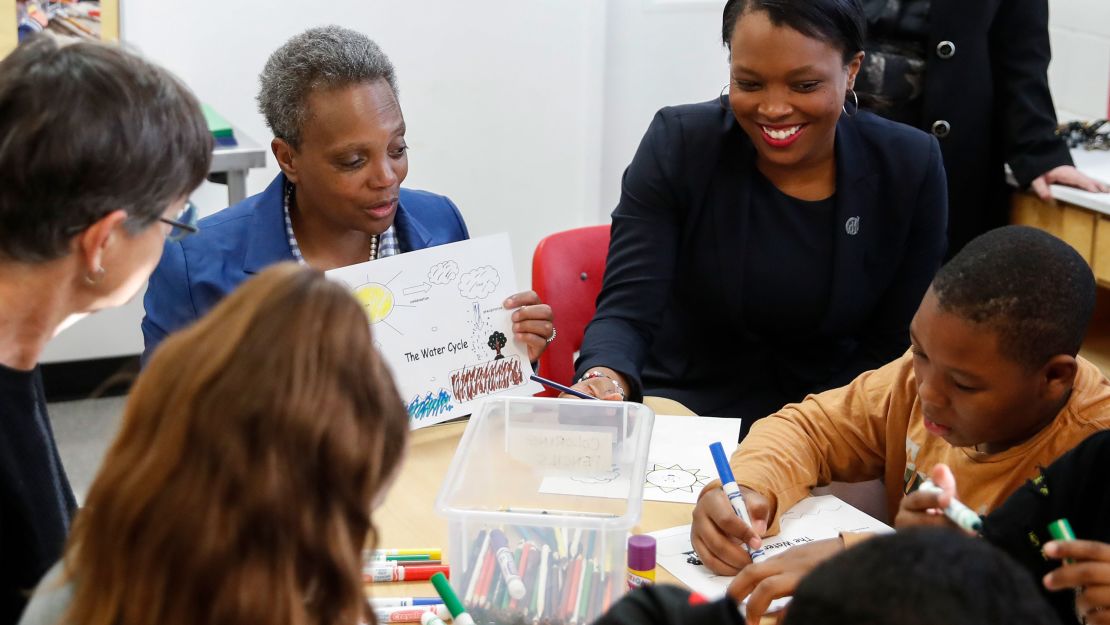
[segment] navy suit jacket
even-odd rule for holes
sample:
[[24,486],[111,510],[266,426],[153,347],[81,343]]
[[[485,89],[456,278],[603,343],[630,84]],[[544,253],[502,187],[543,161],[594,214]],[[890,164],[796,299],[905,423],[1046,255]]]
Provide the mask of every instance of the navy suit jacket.
[[[937,140],[919,130],[863,112],[839,120],[836,130],[836,212],[831,293],[823,320],[815,327],[779,329],[778,336],[791,336],[790,344],[752,332],[744,320],[745,241],[761,235],[747,228],[757,151],[730,111],[717,101],[666,108],[657,113],[623,178],[621,200],[612,215],[612,233],[604,280],[576,367],[578,377],[594,366],[608,366],[629,377],[634,398],[642,393],[673,398],[702,415],[744,418],[744,432],[752,421],[816,391],[839,386],[903,353],[908,345],[908,325],[944,254],[947,210],[945,177]],[[773,258],[764,258],[757,269],[790,281]]]
[[[144,300],[146,315],[142,322],[145,362],[154,348],[168,334],[194,321],[250,276],[275,263],[294,260],[285,226],[283,203],[284,174],[279,174],[264,191],[201,220],[199,232],[178,242],[167,242],[160,263],[152,274]],[[458,208],[447,197],[427,192],[401,188],[394,224],[401,251],[407,252],[468,239],[468,231]]]

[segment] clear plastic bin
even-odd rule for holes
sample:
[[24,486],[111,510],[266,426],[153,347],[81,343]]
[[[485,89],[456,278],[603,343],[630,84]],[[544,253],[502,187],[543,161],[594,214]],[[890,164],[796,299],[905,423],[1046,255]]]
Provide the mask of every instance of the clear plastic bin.
[[[477,623],[590,623],[626,591],[626,540],[641,514],[643,484],[654,417],[652,409],[637,403],[542,398],[500,398],[486,400],[470,419],[436,501],[437,512],[449,520],[450,581]],[[610,481],[612,497],[589,497],[553,493],[573,490],[574,481]],[[495,532],[504,533],[508,550],[521,582],[504,579],[492,544],[500,538]]]

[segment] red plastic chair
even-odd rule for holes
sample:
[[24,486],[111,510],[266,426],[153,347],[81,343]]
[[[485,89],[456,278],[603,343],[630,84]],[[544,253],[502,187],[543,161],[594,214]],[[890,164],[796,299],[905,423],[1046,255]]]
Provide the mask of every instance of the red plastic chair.
[[[540,241],[534,253],[532,268],[532,287],[543,301],[553,308],[557,337],[547,347],[539,361],[538,375],[568,385],[573,382],[575,357],[581,346],[585,328],[594,315],[596,299],[602,284],[610,236],[610,225],[600,225],[573,229],[549,235]],[[536,396],[557,396],[558,392],[546,389]]]

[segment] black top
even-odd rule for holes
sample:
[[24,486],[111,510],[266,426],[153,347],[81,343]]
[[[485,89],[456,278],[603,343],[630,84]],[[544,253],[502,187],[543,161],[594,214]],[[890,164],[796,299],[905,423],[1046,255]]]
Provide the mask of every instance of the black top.
[[[792,218],[803,212],[788,199],[761,201],[759,187],[755,147],[726,106],[718,98],[705,103],[664,108],[655,116],[624,176],[620,202],[613,213],[610,246],[596,312],[585,333],[575,374],[580,377],[592,366],[608,366],[628,377],[630,400],[646,394],[672,398],[700,415],[742,418],[745,432],[754,421],[812,393],[838,386],[901,355],[908,346],[908,325],[943,256],[946,213],[944,172],[936,140],[918,130],[864,112],[838,120],[835,139],[836,191],[826,230],[816,220],[802,225],[765,219]],[[824,231],[829,238],[786,239],[786,232],[797,226],[805,236]],[[822,275],[799,275],[798,267],[821,265]],[[792,206],[773,208],[778,201]]]
[[[1054,134],[1057,119],[1046,74],[1051,57],[1048,27],[1048,0],[929,0],[919,116],[909,123],[924,130],[938,129],[949,191],[949,254],[954,254],[974,236],[1009,222],[1009,192],[1002,164],[1008,164],[1021,187],[1056,166],[1073,164],[1065,142]],[[903,19],[901,32],[879,33],[888,40],[898,38],[907,46],[916,46],[918,23]],[[914,0],[878,1],[874,3],[892,6],[900,16],[917,6]],[[877,45],[864,43],[868,51]]]
[[45,395],[39,370],[19,371],[0,365],[0,625],[14,625],[25,607],[30,594],[42,576],[61,556],[69,526],[76,504],[60,459],[47,415]]
[[873,110],[890,119],[915,126],[920,125],[929,33],[928,23],[930,0],[864,0],[863,5],[867,21],[867,37],[864,59],[854,87],[859,96],[868,98]]
[[[830,262],[834,252],[835,196],[816,201],[806,201],[785,194],[757,171],[754,176],[749,224],[761,236],[751,238],[744,252],[746,259],[744,310],[746,323],[752,330],[787,343],[802,343],[813,339],[815,333],[799,331],[804,328],[816,329],[826,312],[831,291],[832,270]],[[763,259],[776,258],[777,262],[771,272]]]
[[699,595],[673,585],[648,585],[629,592],[596,621],[595,625],[744,625],[744,620],[736,603],[726,597],[708,603]]
[[1074,592],[1070,590],[1051,592],[1045,591],[1041,577],[1059,566],[1059,561],[1045,559],[1041,552],[1041,546],[1052,539],[1046,527],[1058,519],[1067,518],[1078,539],[1110,542],[1110,494],[1107,490],[1106,479],[1110,472],[1110,430],[1094,434],[1054,462],[1035,479],[1016,491],[998,508],[984,519],[982,534],[987,540],[1006,551],[1028,569],[1063,622],[1076,623]]

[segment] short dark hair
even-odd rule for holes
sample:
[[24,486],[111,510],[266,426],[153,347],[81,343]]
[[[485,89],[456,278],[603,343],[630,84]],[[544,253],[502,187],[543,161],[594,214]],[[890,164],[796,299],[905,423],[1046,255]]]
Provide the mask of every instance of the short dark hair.
[[1005,226],[987,232],[974,239],[937,272],[931,287],[942,309],[976,324],[981,324],[997,334],[1001,354],[1034,371],[1057,354],[1077,355],[1095,307],[1096,287],[1091,268],[1075,249],[1063,241],[1042,230],[1025,226]]
[[308,118],[307,99],[312,92],[319,89],[333,89],[360,83],[386,80],[396,97],[398,93],[394,68],[390,60],[375,42],[361,33],[334,25],[310,29],[290,39],[270,56],[260,76],[259,108],[274,135],[295,147],[299,146],[304,122]]
[[128,213],[127,227],[134,233],[154,223],[171,202],[191,192],[206,178],[211,158],[212,140],[198,103],[187,87],[165,70],[117,46],[99,42],[68,40],[44,33],[31,38],[0,63],[0,171],[4,172],[0,192],[0,257],[21,262],[44,262],[64,256],[72,236],[114,210],[123,209]]
[[799,583],[782,625],[821,623],[827,625],[980,625],[984,623],[1017,623],[1043,625],[1058,623],[1057,618],[1038,589],[1034,577],[1006,554],[982,540],[966,536],[954,530],[939,528],[913,528],[895,533],[876,537],[843,552],[817,566]]
[[767,14],[772,24],[791,28],[811,38],[826,42],[841,50],[845,64],[856,54],[864,49],[866,22],[859,0],[728,0],[723,11],[722,40],[725,47],[731,49],[731,41],[736,22],[744,13],[761,11]]

